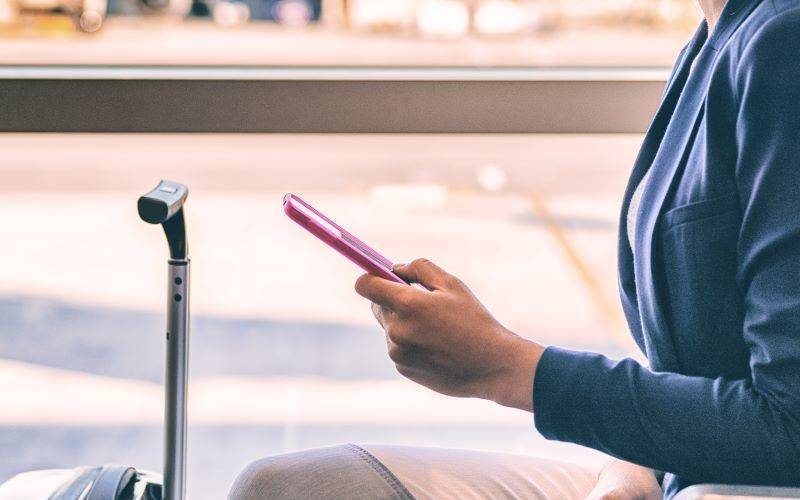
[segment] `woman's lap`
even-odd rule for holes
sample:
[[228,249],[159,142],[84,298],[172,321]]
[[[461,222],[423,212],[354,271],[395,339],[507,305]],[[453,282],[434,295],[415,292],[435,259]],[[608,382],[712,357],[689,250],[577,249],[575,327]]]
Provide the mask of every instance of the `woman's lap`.
[[383,445],[341,445],[266,458],[253,463],[239,475],[231,491],[230,500],[315,498],[336,499],[439,499],[443,498],[474,499],[496,498],[583,499],[596,483],[597,471],[571,464],[520,455],[463,450]]

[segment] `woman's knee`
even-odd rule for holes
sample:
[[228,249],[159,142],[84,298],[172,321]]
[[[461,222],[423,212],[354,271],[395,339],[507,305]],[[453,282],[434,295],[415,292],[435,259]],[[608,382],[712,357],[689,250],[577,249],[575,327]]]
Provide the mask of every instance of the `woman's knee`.
[[377,463],[371,463],[375,459],[358,446],[352,445],[342,445],[334,447],[321,448],[260,459],[247,466],[236,479],[229,495],[229,500],[294,499],[306,499],[323,498],[330,499],[405,498],[398,494],[397,485],[391,483],[380,471]]
[[294,468],[291,462],[284,460],[284,456],[277,456],[254,461],[242,470],[236,478],[229,494],[229,500],[251,500],[263,498],[271,498],[278,490],[283,489],[283,485],[289,486],[296,483],[292,477]]

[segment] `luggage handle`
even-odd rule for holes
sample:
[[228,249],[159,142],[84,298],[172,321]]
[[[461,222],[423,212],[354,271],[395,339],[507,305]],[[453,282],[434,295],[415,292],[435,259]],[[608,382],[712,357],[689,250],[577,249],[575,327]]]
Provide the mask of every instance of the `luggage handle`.
[[183,209],[183,205],[188,195],[188,187],[175,182],[162,180],[153,190],[139,198],[137,205],[140,217],[146,222],[153,224],[161,224],[166,236],[170,253],[168,263],[166,353],[165,374],[165,402],[164,485],[163,500],[183,500],[185,496],[186,458],[186,404],[188,377],[189,311],[189,273],[190,261],[187,256],[188,250]]

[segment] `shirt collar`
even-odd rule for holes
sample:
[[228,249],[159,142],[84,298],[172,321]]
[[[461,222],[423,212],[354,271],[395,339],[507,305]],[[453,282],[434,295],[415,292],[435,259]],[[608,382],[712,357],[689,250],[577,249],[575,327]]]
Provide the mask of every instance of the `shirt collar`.
[[715,49],[719,49],[726,43],[741,24],[749,15],[763,0],[728,0],[713,31],[710,33],[709,44]]

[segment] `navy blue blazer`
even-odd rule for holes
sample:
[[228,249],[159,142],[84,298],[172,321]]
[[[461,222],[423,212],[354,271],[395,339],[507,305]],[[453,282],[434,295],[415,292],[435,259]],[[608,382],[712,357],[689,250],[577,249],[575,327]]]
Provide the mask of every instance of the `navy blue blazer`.
[[[585,445],[630,462],[665,471],[665,495],[669,497],[688,485],[701,482],[800,486],[800,3],[796,0],[729,0],[709,40],[704,24],[680,56],[636,162],[625,194],[619,233],[619,280],[622,303],[632,335],[649,360],[649,368],[630,359],[614,361],[600,355],[550,347],[545,351],[535,375],[534,410],[536,427],[545,437]],[[626,238],[626,214],[633,191],[649,168],[653,171],[643,193],[633,253]]]

